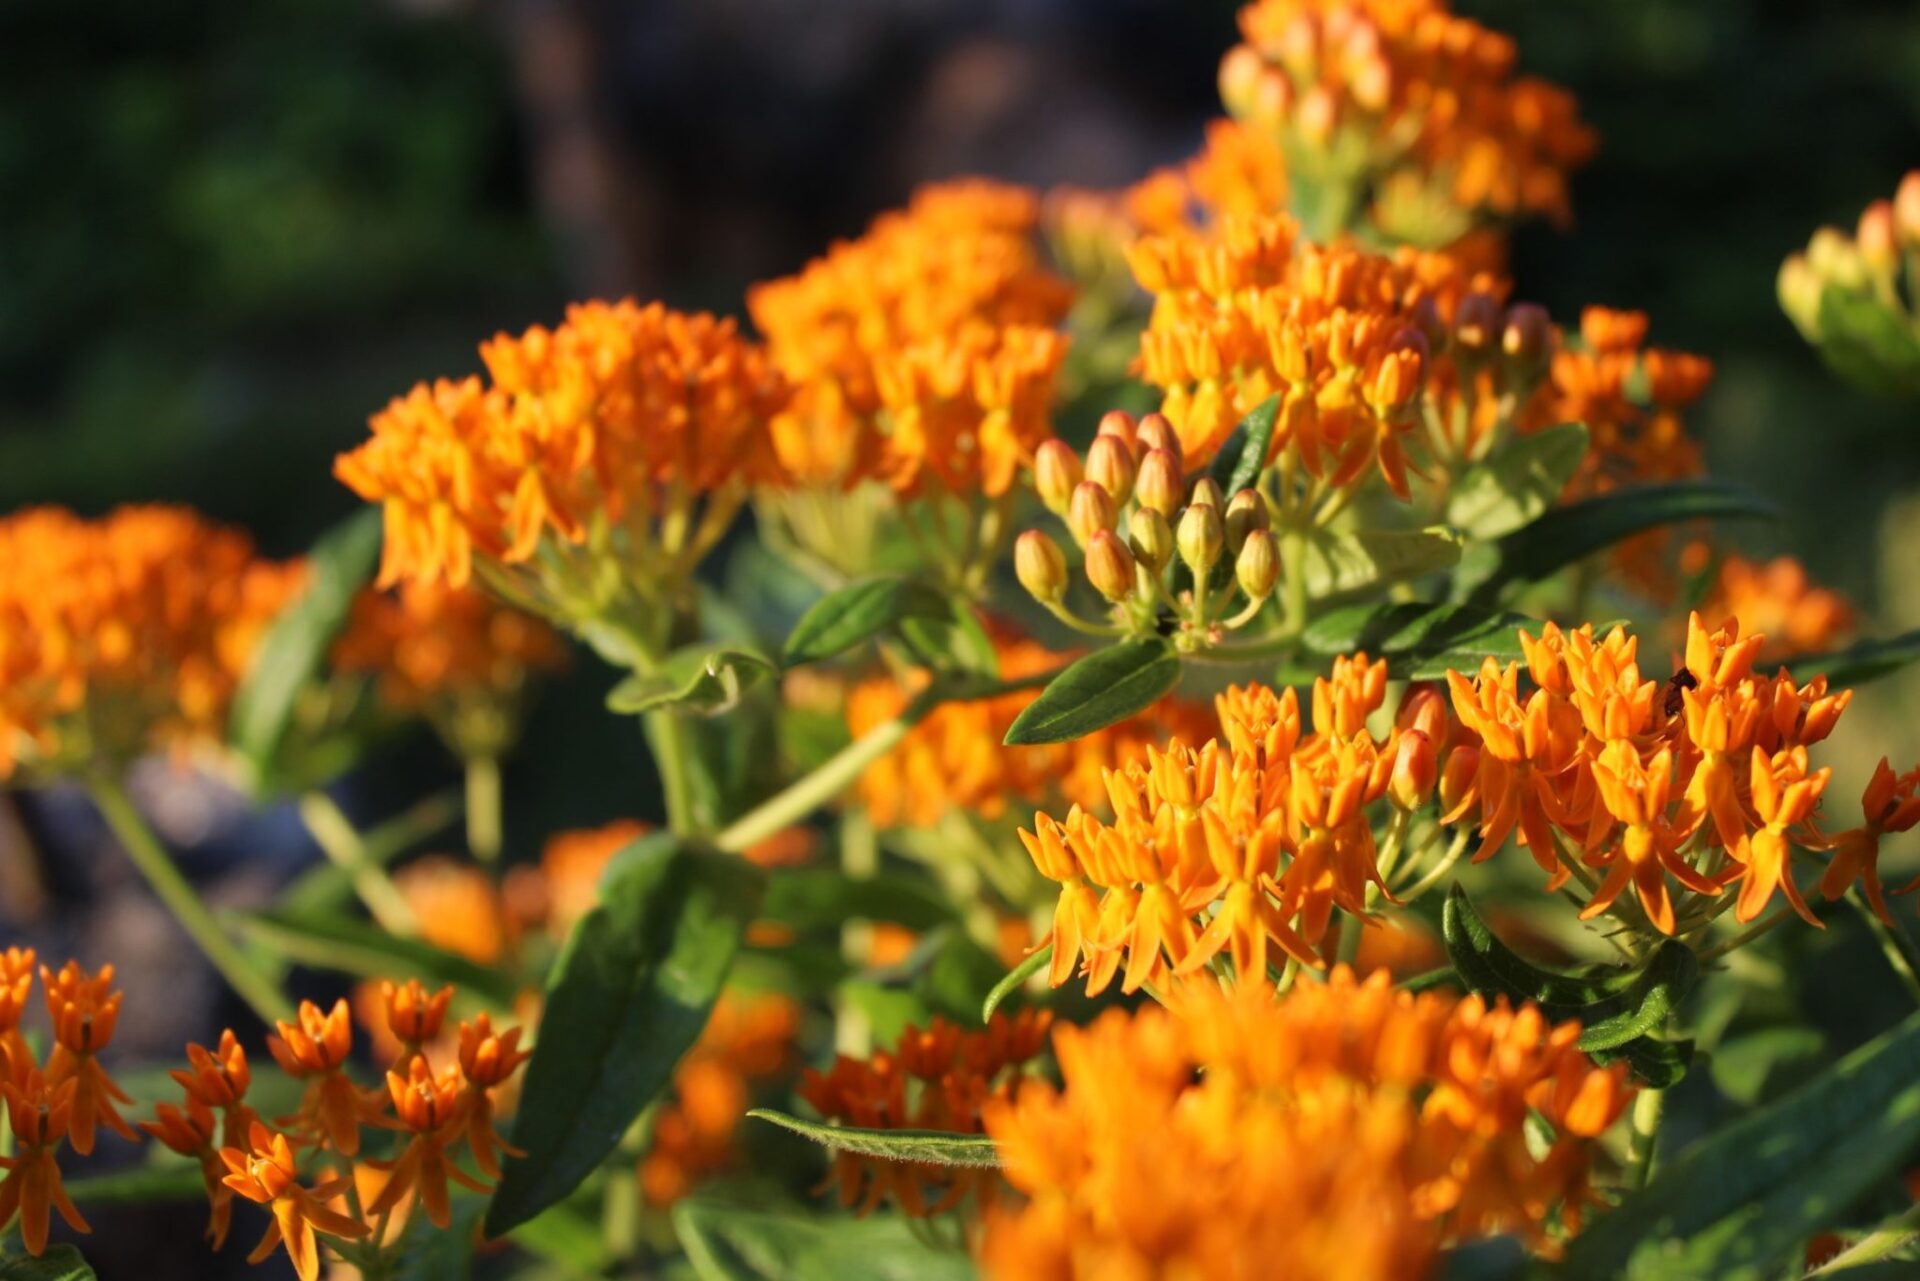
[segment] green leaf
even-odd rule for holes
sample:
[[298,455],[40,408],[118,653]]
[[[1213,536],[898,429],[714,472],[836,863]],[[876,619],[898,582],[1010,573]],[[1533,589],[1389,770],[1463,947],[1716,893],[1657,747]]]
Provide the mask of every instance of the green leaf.
[[629,845],[601,885],[600,903],[574,927],[550,974],[539,1038],[526,1075],[512,1141],[527,1154],[508,1161],[487,1219],[488,1235],[499,1236],[564,1198],[612,1152],[640,1111],[666,1087],[676,1064],[701,1034],[761,893],[760,873],[741,860],[690,848],[673,835],[659,832]]
[[1833,371],[1861,388],[1884,395],[1907,396],[1920,395],[1920,338],[1900,314],[1869,293],[1853,291],[1836,285],[1823,290],[1819,306],[1819,350]]
[[401,938],[369,923],[330,914],[298,914],[282,910],[238,916],[240,927],[293,962],[371,978],[403,979],[417,977],[429,985],[450,983],[503,1009],[512,1007],[518,989],[511,976],[417,939]]
[[353,599],[372,576],[378,560],[383,535],[379,509],[366,508],[331,529],[317,541],[308,555],[309,583],[301,595],[284,609],[266,632],[233,699],[229,725],[229,739],[262,778],[271,775],[271,766],[301,691],[322,673],[330,647],[348,618]]
[[1920,629],[1894,637],[1859,643],[1849,648],[1824,654],[1801,656],[1788,661],[1787,666],[1797,680],[1805,681],[1819,675],[1826,675],[1834,687],[1856,686],[1893,673],[1920,659]]
[[1525,527],[1498,539],[1486,552],[1484,562],[1464,567],[1456,577],[1456,591],[1472,603],[1488,604],[1506,584],[1540,581],[1562,568],[1647,529],[1695,519],[1779,519],[1778,508],[1741,487],[1713,481],[1683,481],[1669,484],[1626,488],[1552,510]]
[[1395,986],[1403,990],[1415,993],[1446,987],[1462,987],[1459,977],[1450,966],[1444,966],[1412,975],[1398,981]]
[[1048,942],[1027,956],[991,989],[982,1005],[981,1018],[983,1023],[990,1020],[998,1007],[1030,978],[1049,964],[1052,951],[1052,943]]
[[1450,891],[1443,911],[1443,939],[1454,969],[1470,989],[1485,996],[1535,1002],[1553,1022],[1576,1018],[1582,1022],[1581,1048],[1589,1051],[1616,1048],[1660,1028],[1696,977],[1698,966],[1691,949],[1675,940],[1664,941],[1641,968],[1596,979],[1558,974],[1536,968],[1506,947],[1477,914],[1464,890],[1456,883]]
[[945,596],[930,585],[913,579],[886,577],[863,581],[830,593],[808,609],[795,626],[784,646],[783,663],[791,665],[813,662],[840,654],[910,618],[950,621],[953,612]]
[[1301,647],[1316,654],[1337,655],[1361,651],[1389,661],[1389,674],[1396,679],[1439,679],[1449,668],[1472,673],[1487,656],[1506,663],[1524,658],[1517,635],[1520,628],[1540,629],[1539,619],[1508,611],[1487,610],[1467,605],[1410,602],[1399,604],[1354,605],[1337,608],[1320,616],[1302,633]]
[[64,1183],[69,1196],[82,1207],[98,1205],[191,1201],[203,1199],[207,1190],[198,1164],[170,1163],[162,1165],[146,1165],[105,1174],[68,1179]]
[[443,1229],[421,1222],[407,1233],[394,1275],[396,1281],[471,1281],[479,1226],[485,1210],[485,1201],[479,1198],[459,1197],[452,1204],[449,1227]]
[[985,1135],[969,1135],[935,1131],[900,1129],[869,1129],[814,1123],[769,1108],[750,1109],[746,1115],[773,1123],[831,1149],[885,1160],[962,1167],[998,1168],[1000,1163],[992,1139]]
[[1276,394],[1251,410],[1235,427],[1209,464],[1208,475],[1219,485],[1224,496],[1229,499],[1240,490],[1251,487],[1266,465],[1279,410],[1280,397]]
[[1659,1090],[1670,1089],[1685,1077],[1693,1062],[1695,1043],[1692,1039],[1665,1040],[1652,1036],[1640,1036],[1611,1049],[1591,1051],[1591,1058],[1604,1065],[1624,1058],[1636,1078],[1645,1086]]
[[1587,454],[1590,434],[1583,423],[1563,423],[1516,439],[1463,474],[1452,489],[1446,507],[1446,522],[1479,539],[1496,538],[1523,527],[1553,507]]
[[1920,1014],[1915,1014],[1789,1095],[1747,1114],[1663,1165],[1645,1189],[1631,1196],[1574,1240],[1565,1258],[1564,1275],[1581,1281],[1626,1277],[1634,1281],[1678,1281],[1709,1277],[1722,1281],[1772,1281],[1816,1232],[1839,1224],[1862,1197],[1909,1166],[1920,1143]]
[[674,1228],[699,1281],[970,1281],[976,1273],[963,1252],[937,1249],[897,1215],[875,1215],[862,1218],[814,1216],[729,1206],[702,1197],[682,1200],[672,1210]]
[[1830,1057],[1825,1034],[1817,1028],[1789,1025],[1757,1028],[1732,1037],[1715,1047],[1709,1067],[1714,1085],[1730,1100],[1749,1108],[1783,1092],[1787,1085],[1801,1083],[1815,1075],[1823,1060]]
[[598,1276],[605,1266],[605,1243],[597,1218],[591,1220],[575,1203],[563,1203],[550,1208],[512,1230],[509,1238],[520,1248],[565,1270],[566,1275],[587,1277]]
[[1318,529],[1308,536],[1303,568],[1310,599],[1323,600],[1341,597],[1448,568],[1460,560],[1462,545],[1457,534],[1441,529],[1415,531],[1363,530],[1347,534]]
[[1099,730],[1144,710],[1173,689],[1180,677],[1181,662],[1166,639],[1156,637],[1127,640],[1079,659],[1056,677],[1014,721],[1004,740],[1009,747],[1070,741]]
[[956,920],[955,906],[923,880],[898,874],[884,873],[858,879],[828,867],[776,871],[769,879],[759,917],[800,930],[839,926],[850,918],[892,922],[922,933]]
[[736,707],[745,689],[774,674],[774,666],[760,653],[736,646],[699,644],[686,647],[671,653],[656,672],[631,674],[609,692],[606,702],[608,709],[619,714],[639,714],[667,708],[684,708],[713,717]]
[[49,1247],[42,1256],[0,1259],[0,1281],[95,1281],[96,1274],[75,1246],[67,1244],[57,1244]]

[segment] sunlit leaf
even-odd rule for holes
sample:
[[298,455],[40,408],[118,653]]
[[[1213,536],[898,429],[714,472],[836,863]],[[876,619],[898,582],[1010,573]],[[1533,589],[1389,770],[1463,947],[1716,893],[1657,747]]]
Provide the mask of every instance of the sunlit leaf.
[[681,708],[707,715],[717,715],[736,707],[745,689],[773,675],[775,668],[763,655],[749,649],[726,645],[693,645],[674,651],[655,672],[633,674],[620,682],[607,696],[607,708],[620,714],[638,714],[671,708]]
[[1478,539],[1497,538],[1527,525],[1555,504],[1586,455],[1590,436],[1584,423],[1563,423],[1518,438],[1462,474],[1449,493],[1445,521]]
[[704,1198],[689,1198],[674,1205],[673,1225],[698,1281],[970,1281],[976,1274],[965,1252],[938,1249],[897,1215],[873,1215],[862,1218],[816,1216],[726,1205]]
[[934,1131],[899,1129],[867,1129],[810,1122],[772,1109],[756,1108],[748,1111],[747,1116],[767,1121],[835,1150],[886,1160],[954,1166],[997,1168],[1000,1163],[993,1141],[985,1135],[966,1135]]
[[802,616],[785,642],[783,661],[789,665],[813,662],[840,654],[910,618],[950,620],[952,610],[945,596],[929,584],[913,579],[886,577],[860,582],[833,592],[819,600]]
[[1078,660],[1057,676],[1013,722],[1004,740],[1009,747],[1070,741],[1112,725],[1147,708],[1174,688],[1180,677],[1181,663],[1168,642],[1160,638],[1126,640]]
[[1527,615],[1458,604],[1409,602],[1397,604],[1355,605],[1333,609],[1317,617],[1301,636],[1301,648],[1314,654],[1339,655],[1360,651],[1388,661],[1390,675],[1397,679],[1439,679],[1450,669],[1471,672],[1488,656],[1505,663],[1523,659],[1517,631],[1524,626],[1537,634],[1542,624]]

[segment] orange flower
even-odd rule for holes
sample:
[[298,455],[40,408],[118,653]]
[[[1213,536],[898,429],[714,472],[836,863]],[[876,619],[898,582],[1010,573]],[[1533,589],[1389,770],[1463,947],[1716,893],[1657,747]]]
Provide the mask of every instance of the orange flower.
[[1789,748],[1770,758],[1764,750],[1756,746],[1751,759],[1750,796],[1760,827],[1731,853],[1745,867],[1735,915],[1743,923],[1756,919],[1777,887],[1782,890],[1794,910],[1810,924],[1820,928],[1823,924],[1813,915],[1797,890],[1789,865],[1790,854],[1789,829],[1806,825],[1832,771],[1826,768],[1810,773],[1805,747]]
[[898,492],[912,497],[930,485],[948,492],[999,497],[1010,489],[1018,472],[1032,463],[1035,447],[1052,437],[1051,418],[1053,383],[1066,354],[1067,338],[1053,330],[1028,326],[973,326],[945,339],[929,341],[876,357],[874,373],[881,410],[891,425],[885,450],[884,474]]
[[[879,1052],[866,1061],[839,1055],[828,1073],[807,1069],[797,1092],[824,1117],[861,1128],[933,1130],[961,1134],[982,1133],[981,1112],[991,1099],[1010,1097],[1023,1079],[1018,1069],[1043,1051],[1052,1016],[1046,1011],[1025,1010],[1013,1016],[997,1011],[984,1030],[969,1033],[937,1016],[924,1031],[911,1025],[903,1033],[896,1053]],[[841,1202],[864,1215],[890,1199],[909,1217],[925,1217],[957,1207],[971,1194],[983,1205],[995,1197],[998,1177],[991,1169],[880,1161],[841,1151],[835,1155],[829,1181],[838,1185]]]
[[517,1026],[495,1035],[488,1015],[482,1011],[470,1022],[463,1021],[458,1027],[458,1061],[466,1089],[462,1107],[467,1121],[469,1146],[480,1169],[493,1179],[501,1176],[496,1153],[502,1151],[517,1157],[525,1154],[503,1141],[493,1127],[494,1109],[491,1091],[504,1084],[532,1054],[517,1047],[523,1030]]
[[112,990],[114,967],[109,964],[90,976],[71,959],[57,974],[43,966],[40,972],[47,1007],[53,1023],[55,1044],[45,1068],[49,1089],[74,1081],[70,1141],[75,1151],[85,1156],[93,1151],[96,1124],[104,1124],[129,1141],[138,1137],[113,1105],[132,1102],[128,1095],[118,1087],[97,1061],[96,1055],[110,1044],[124,993]]
[[[624,302],[575,304],[558,329],[533,328],[517,339],[501,334],[480,348],[492,379],[420,385],[371,419],[372,439],[336,461],[335,474],[364,499],[385,506],[386,536],[380,585],[411,579],[465,587],[476,555],[505,566],[529,563],[544,539],[565,547],[622,524],[633,543],[626,552],[656,569],[662,559],[685,571],[718,539],[749,484],[779,479],[767,420],[785,404],[787,388],[759,350],[739,337],[732,321]],[[692,495],[714,496],[703,516],[693,523]],[[660,533],[654,542],[653,517],[671,514]]]
[[203,1180],[210,1204],[210,1216],[205,1235],[213,1250],[221,1249],[230,1230],[233,1192],[224,1182],[225,1168],[218,1154],[215,1115],[205,1103],[190,1095],[183,1108],[163,1103],[156,1105],[156,1121],[140,1123],[140,1128],[178,1154],[195,1158],[201,1166]]
[[429,1221],[444,1231],[450,1225],[449,1179],[474,1192],[487,1193],[491,1188],[461,1172],[447,1151],[464,1134],[466,1086],[461,1068],[453,1065],[436,1074],[422,1056],[410,1059],[406,1077],[390,1070],[385,1078],[397,1117],[412,1133],[398,1159],[373,1163],[391,1172],[385,1186],[365,1212],[374,1217],[413,1203],[415,1197],[425,1206]]
[[354,1085],[344,1069],[351,1051],[352,1026],[347,1001],[342,997],[325,1014],[311,1001],[301,1001],[295,1022],[276,1022],[277,1034],[268,1037],[268,1048],[280,1067],[290,1075],[308,1081],[298,1112],[280,1122],[331,1146],[338,1153],[349,1158],[359,1151],[361,1122],[370,1109],[369,1101]]
[[1706,618],[1737,619],[1741,633],[1767,635],[1773,643],[1762,659],[1822,651],[1843,645],[1855,627],[1855,612],[1839,593],[1814,584],[1799,561],[1785,555],[1760,564],[1729,554],[1718,565],[1712,585],[1697,611]]
[[[1034,327],[1051,327],[1064,316],[1071,294],[1066,284],[1045,270],[1033,241],[1039,202],[1025,190],[982,180],[964,180],[921,188],[904,211],[881,215],[859,240],[837,244],[797,275],[753,287],[746,300],[755,324],[767,338],[771,359],[797,388],[792,404],[773,424],[781,463],[805,485],[839,485],[884,475],[912,489],[927,466],[949,486],[1001,481],[1010,460],[1031,446],[1032,400],[1043,395],[1058,354]],[[966,425],[967,412],[946,404],[942,415],[925,396],[927,381],[970,392],[982,409],[1021,412],[1004,423]],[[959,431],[972,431],[996,453],[985,472],[958,466]],[[935,421],[896,434],[883,414],[886,382],[895,384],[891,400]],[[996,348],[1005,352],[982,365],[971,390],[960,388],[964,363]],[[956,391],[944,390],[938,400],[948,403]]]
[[[1863,826],[1840,833],[1833,839],[1833,856],[1819,886],[1829,902],[1838,899],[1852,882],[1859,879],[1871,906],[1883,920],[1892,921],[1885,902],[1878,866],[1881,840],[1886,833],[1908,831],[1920,821],[1920,767],[1896,777],[1886,757],[1881,758],[1862,795]],[[1920,887],[1919,879],[1900,889],[1903,894]]]
[[[1028,1201],[990,1210],[979,1253],[993,1277],[1217,1276],[1409,1277],[1423,1275],[1444,1242],[1512,1232],[1544,1247],[1543,1224],[1556,1207],[1573,1224],[1585,1200],[1592,1139],[1612,1125],[1632,1095],[1622,1068],[1596,1069],[1575,1047],[1579,1026],[1549,1027],[1537,1010],[1396,991],[1384,971],[1362,984],[1343,966],[1323,984],[1302,983],[1281,997],[1262,984],[1246,984],[1230,995],[1210,986],[1181,989],[1163,1008],[1107,1012],[1087,1028],[1061,1027],[1053,1037],[1064,1088],[1036,1081],[982,1109],[1008,1180]],[[1556,1134],[1544,1156],[1529,1151],[1522,1131],[1536,1109]]]
[[1676,918],[1664,877],[1670,875],[1698,894],[1717,895],[1720,887],[1685,861],[1681,849],[1689,833],[1669,822],[1668,807],[1675,761],[1671,750],[1663,750],[1649,762],[1643,762],[1632,743],[1622,738],[1611,741],[1590,767],[1604,805],[1603,818],[1592,825],[1594,832],[1607,830],[1614,822],[1625,826],[1618,843],[1589,862],[1611,869],[1580,915],[1587,920],[1609,908],[1630,880],[1651,924],[1669,936],[1676,932]]
[[18,1027],[31,993],[37,953],[31,948],[9,947],[0,952],[0,1080],[11,1079],[14,1063],[25,1065],[33,1061],[28,1046]]
[[244,1100],[251,1083],[251,1071],[244,1049],[231,1029],[224,1029],[215,1053],[197,1044],[187,1045],[189,1068],[185,1070],[173,1069],[169,1074],[187,1093],[189,1101],[219,1111],[223,1116],[222,1146],[239,1146],[246,1141],[257,1116]]
[[559,832],[548,838],[539,860],[547,897],[547,929],[557,939],[564,939],[576,923],[598,902],[599,878],[614,855],[650,830],[647,825],[636,820],[618,820],[597,828]]
[[1441,821],[1451,823],[1477,810],[1482,841],[1474,861],[1488,860],[1516,829],[1536,862],[1549,876],[1548,889],[1557,889],[1571,874],[1560,858],[1553,826],[1572,822],[1561,800],[1562,777],[1572,764],[1580,745],[1580,717],[1571,702],[1542,687],[1523,700],[1517,688],[1518,664],[1502,667],[1488,658],[1472,683],[1455,671],[1446,674],[1455,713],[1464,727],[1478,737],[1477,769],[1467,793]]
[[445,855],[430,855],[407,864],[393,876],[421,928],[421,937],[428,943],[486,966],[501,962],[516,941],[516,922],[510,917],[495,884],[483,870]]
[[258,561],[245,534],[208,523],[183,507],[124,507],[99,520],[87,522],[60,508],[35,508],[0,518],[0,562],[15,567],[0,582],[0,779],[24,758],[56,770],[71,766],[70,754],[84,750],[89,760],[103,765],[160,747],[184,748],[219,739],[229,704],[266,626],[303,583],[305,567]]
[[247,1199],[269,1208],[273,1221],[247,1261],[261,1263],[283,1242],[299,1281],[316,1281],[320,1274],[320,1255],[316,1233],[351,1239],[366,1237],[370,1231],[367,1225],[327,1208],[326,1202],[346,1188],[350,1179],[335,1178],[308,1189],[300,1186],[292,1147],[284,1134],[272,1133],[256,1122],[250,1133],[248,1148],[226,1147],[219,1154],[227,1169],[225,1185]]
[[439,1037],[455,989],[450,985],[443,986],[438,992],[430,994],[416,977],[401,987],[382,979],[378,987],[383,1007],[386,1031],[403,1047],[395,1066],[404,1072],[413,1061],[423,1057],[423,1046]]
[[70,1228],[83,1233],[91,1230],[65,1191],[56,1155],[72,1124],[79,1080],[71,1078],[55,1086],[29,1065],[16,1065],[11,1080],[0,1081],[0,1098],[4,1098],[8,1120],[20,1150],[13,1156],[0,1157],[0,1168],[8,1172],[0,1182],[0,1228],[10,1223],[18,1212],[20,1232],[28,1253],[38,1258],[45,1250],[51,1210],[57,1209]]

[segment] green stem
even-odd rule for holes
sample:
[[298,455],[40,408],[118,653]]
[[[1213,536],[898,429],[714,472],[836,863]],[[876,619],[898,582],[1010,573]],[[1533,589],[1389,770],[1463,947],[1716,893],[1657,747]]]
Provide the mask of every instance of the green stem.
[[1631,1136],[1625,1175],[1627,1188],[1636,1190],[1644,1187],[1652,1173],[1664,1103],[1664,1090],[1642,1089],[1635,1099],[1631,1114]]
[[498,759],[488,755],[478,755],[467,760],[465,769],[466,823],[469,848],[476,859],[490,865],[498,862],[503,848],[502,801],[502,784]]
[[1410,903],[1428,891],[1448,874],[1462,857],[1471,836],[1471,830],[1463,827],[1456,834],[1440,861],[1425,874],[1402,891],[1399,897],[1403,904]]
[[720,850],[738,852],[789,827],[839,795],[871,765],[897,746],[916,723],[945,701],[974,701],[1047,684],[1064,669],[1055,669],[1018,680],[970,685],[955,691],[936,682],[911,701],[899,715],[871,729],[816,768],[721,831],[713,840]]
[[1920,979],[1903,935],[1899,934],[1875,913],[1856,888],[1846,894],[1847,902],[1857,910],[1875,936],[1888,962],[1912,996],[1920,1002]]
[[346,873],[354,889],[374,919],[389,932],[402,937],[418,936],[418,921],[403,894],[370,853],[365,840],[331,797],[320,790],[304,794],[297,803],[301,819],[328,859]]
[[1304,533],[1298,529],[1289,529],[1282,532],[1279,541],[1282,569],[1283,634],[1290,638],[1298,636],[1306,624],[1308,605],[1308,593],[1305,572],[1307,541]]
[[195,890],[189,885],[118,781],[104,774],[94,774],[86,780],[94,801],[138,870],[213,965],[266,1023],[292,1019],[294,1011],[286,996],[254,966],[216,922]]
[[1721,943],[1698,953],[1698,960],[1703,965],[1720,958],[1762,937],[1794,914],[1790,907],[1781,907],[1757,923]]
[[696,829],[692,772],[690,761],[692,746],[684,717],[671,708],[646,713],[644,718],[660,779],[668,826],[675,833],[689,833]]

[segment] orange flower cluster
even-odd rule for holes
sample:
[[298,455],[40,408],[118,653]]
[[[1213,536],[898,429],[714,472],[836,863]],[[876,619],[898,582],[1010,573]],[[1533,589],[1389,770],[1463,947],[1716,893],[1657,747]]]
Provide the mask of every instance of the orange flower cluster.
[[796,275],[759,285],[748,294],[748,307],[776,365],[797,387],[793,404],[773,425],[780,460],[800,482],[818,485],[847,484],[872,476],[915,494],[928,484],[953,492],[1003,494],[1035,445],[1050,434],[1046,412],[1066,341],[1052,328],[1066,312],[1071,292],[1040,260],[1034,237],[1039,201],[1026,190],[977,179],[921,188],[905,210],[880,216],[858,240],[839,243]]
[[1445,0],[1255,0],[1238,15],[1243,41],[1226,54],[1219,73],[1222,98],[1231,115],[1279,139],[1298,168],[1379,193],[1376,217],[1399,204],[1453,214],[1432,220],[1426,243],[1446,243],[1475,222],[1542,214],[1564,222],[1568,217],[1567,174],[1591,157],[1597,138],[1580,120],[1573,95],[1540,79],[1514,75],[1516,51],[1511,39],[1451,13]]
[[667,1207],[687,1195],[697,1183],[726,1168],[734,1157],[733,1137],[748,1108],[750,1082],[779,1074],[787,1067],[800,1010],[789,998],[773,994],[751,997],[723,992],[700,1039],[675,1068],[671,1098],[660,1108],[653,1121],[651,1145],[639,1168],[641,1192],[649,1204]]
[[1387,665],[1362,655],[1337,660],[1331,677],[1315,681],[1312,733],[1304,733],[1298,695],[1257,686],[1232,688],[1216,701],[1224,741],[1174,738],[1164,749],[1149,746],[1144,759],[1104,773],[1113,821],[1103,821],[1076,804],[1062,822],[1042,813],[1021,837],[1039,872],[1062,886],[1051,926],[1051,982],[1059,987],[1079,968],[1096,994],[1120,976],[1123,992],[1164,985],[1228,952],[1242,977],[1265,976],[1272,949],[1306,966],[1323,965],[1316,948],[1326,934],[1335,906],[1358,917],[1366,911],[1369,885],[1384,890],[1368,808],[1393,789],[1395,804],[1418,805],[1432,788],[1434,744],[1442,735],[1440,710],[1428,702],[1410,704],[1405,726],[1374,739],[1365,722],[1385,701]]
[[516,698],[532,672],[563,666],[567,652],[557,634],[542,622],[474,590],[451,588],[438,581],[408,581],[394,591],[365,591],[355,598],[347,625],[333,647],[332,662],[336,671],[377,677],[381,699],[396,710],[444,714],[473,701],[494,705]]
[[1156,297],[1150,322],[1141,339],[1139,370],[1146,381],[1166,391],[1161,410],[1177,429],[1188,465],[1203,465],[1217,452],[1241,417],[1273,395],[1283,400],[1270,458],[1292,457],[1303,476],[1333,491],[1351,486],[1376,466],[1397,496],[1407,497],[1407,438],[1421,421],[1421,397],[1438,356],[1426,331],[1454,315],[1464,297],[1485,295],[1496,313],[1481,340],[1489,357],[1500,339],[1497,299],[1505,285],[1491,276],[1470,274],[1449,259],[1404,249],[1389,257],[1345,245],[1318,247],[1299,239],[1290,219],[1226,220],[1206,232],[1179,232],[1141,238],[1127,252],[1139,283]]
[[[576,546],[608,528],[625,527],[635,556],[652,547],[654,519],[665,516],[658,552],[687,569],[723,532],[748,485],[782,478],[767,422],[786,402],[789,390],[760,349],[740,338],[732,321],[624,301],[576,303],[558,329],[534,327],[518,338],[501,334],[480,348],[491,378],[420,384],[371,419],[372,439],[336,460],[335,475],[363,498],[385,506],[386,534],[380,583],[386,587],[407,578],[465,587],[476,555],[509,565],[530,561],[545,538]],[[687,530],[694,495],[713,496],[703,519]]]
[[[925,1030],[907,1026],[894,1052],[880,1052],[865,1060],[839,1055],[828,1073],[806,1070],[797,1093],[825,1118],[863,1129],[908,1129],[960,1134],[982,1134],[984,1111],[1033,1086],[1021,1069],[1044,1051],[1052,1021],[1050,1012],[1027,1009],[1013,1015],[997,1011],[982,1030],[968,1031],[936,1015]],[[972,1194],[980,1207],[990,1205],[1000,1188],[994,1169],[880,1160],[841,1150],[835,1155],[828,1183],[838,1185],[841,1202],[865,1215],[890,1200],[907,1216],[921,1218],[955,1209]]]
[[1697,609],[1704,617],[1737,619],[1744,634],[1765,634],[1771,643],[1759,654],[1759,661],[1838,648],[1852,635],[1856,621],[1855,611],[1841,594],[1813,582],[1798,559],[1785,555],[1759,564],[1736,555],[1727,555],[1716,568],[1710,588]]
[[[1582,917],[1606,912],[1630,886],[1648,923],[1666,934],[1691,932],[1717,915],[1710,901],[1738,883],[1734,914],[1743,922],[1756,918],[1778,890],[1808,922],[1819,925],[1798,891],[1789,862],[1792,848],[1827,849],[1812,816],[1831,771],[1811,767],[1807,750],[1828,736],[1851,698],[1851,691],[1829,692],[1824,676],[1800,685],[1784,669],[1769,679],[1752,668],[1765,638],[1740,635],[1737,622],[1709,632],[1696,613],[1691,619],[1682,664],[1670,680],[1642,679],[1636,640],[1619,627],[1600,640],[1590,625],[1569,633],[1547,623],[1539,639],[1521,631],[1531,691],[1520,686],[1520,665],[1487,661],[1472,679],[1452,671],[1447,678],[1458,724],[1442,772],[1443,822],[1472,821],[1483,839],[1476,860],[1490,857],[1514,832],[1557,889],[1574,871],[1569,858],[1600,873]],[[1696,897],[1677,910],[1669,877]]]
[[[1037,687],[973,701],[943,703],[913,727],[899,745],[866,769],[857,787],[860,800],[878,827],[929,827],[955,809],[997,819],[1011,800],[1037,804],[1055,796],[1093,808],[1101,802],[1103,770],[1142,759],[1149,742],[1197,723],[1202,712],[1173,698],[1112,727],[1072,741],[1052,745],[1008,747],[1002,744],[1010,724],[1040,694]],[[846,719],[856,738],[897,715],[931,676],[919,671],[904,682],[879,676],[856,685],[846,699]],[[1001,679],[1014,680],[1053,671],[1073,658],[998,628],[995,638]]]
[[229,704],[266,627],[305,582],[304,566],[258,560],[246,534],[208,522],[184,507],[124,507],[99,520],[85,520],[61,508],[34,508],[0,518],[0,562],[9,567],[0,580],[0,779],[9,776],[23,758],[56,766],[85,760],[106,763],[157,747],[183,747],[221,734]]
[[[1576,1047],[1578,1024],[1550,1025],[1535,1007],[1396,991],[1383,970],[1362,983],[1341,966],[1323,983],[1303,983],[1277,999],[1264,984],[1247,984],[1231,995],[1207,986],[1177,993],[1170,1010],[1110,1011],[1086,1028],[1063,1027],[1053,1037],[1064,1088],[1034,1080],[982,1109],[1009,1181],[1028,1201],[989,1210],[980,1252],[988,1275],[1010,1281],[1149,1276],[1310,1277],[1344,1281],[1428,1276],[1443,1242],[1513,1232],[1545,1246],[1544,1222],[1557,1206],[1562,1223],[1576,1228],[1586,1202],[1593,1141],[1619,1118],[1632,1094],[1623,1068],[1598,1069]],[[1552,1145],[1538,1157],[1527,1147],[1526,1122],[1536,1112],[1554,1128]]]

